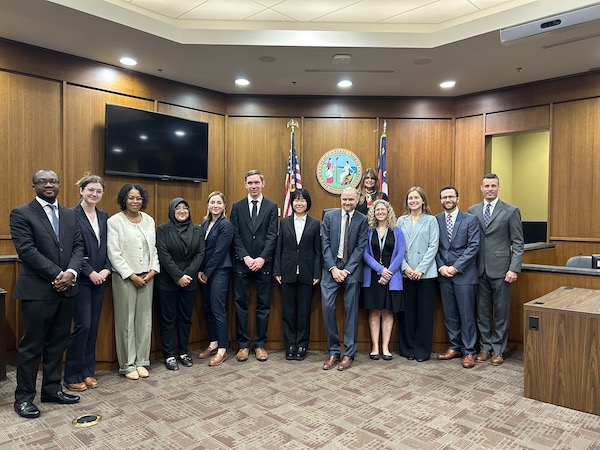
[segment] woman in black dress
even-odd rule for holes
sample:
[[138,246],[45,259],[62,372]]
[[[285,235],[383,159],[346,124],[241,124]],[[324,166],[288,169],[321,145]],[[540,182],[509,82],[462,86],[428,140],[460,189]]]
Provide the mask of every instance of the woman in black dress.
[[[394,320],[394,314],[403,309],[401,293],[402,287],[402,273],[400,268],[403,258],[405,246],[404,238],[401,229],[395,226],[396,220],[394,210],[387,201],[380,199],[374,201],[368,212],[368,241],[363,258],[367,266],[363,271],[363,307],[369,310],[369,322],[372,344],[370,358],[376,360],[381,357],[385,360],[391,360],[392,356],[389,347]],[[380,334],[381,336],[381,354],[380,351]]]
[[380,191],[380,185],[377,172],[371,168],[367,168],[364,173],[358,187],[359,195],[359,201],[356,210],[366,215],[367,215],[368,210],[372,205],[374,201],[378,199],[389,200],[387,195]]

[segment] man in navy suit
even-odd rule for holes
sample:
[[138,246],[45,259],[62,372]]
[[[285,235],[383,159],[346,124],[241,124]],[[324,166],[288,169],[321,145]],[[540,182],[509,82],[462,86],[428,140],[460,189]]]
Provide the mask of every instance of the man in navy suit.
[[478,279],[477,262],[480,240],[480,229],[478,219],[471,214],[465,213],[458,208],[459,198],[458,190],[452,186],[446,186],[440,190],[440,199],[444,211],[436,215],[440,231],[439,247],[436,259],[439,275],[439,283],[444,316],[444,320],[450,343],[449,349],[437,358],[441,360],[448,360],[462,356],[462,367],[467,368],[473,368],[475,364],[475,348],[477,340],[477,331],[475,317],[475,302]]
[[43,377],[41,395],[41,402],[65,404],[77,403],[80,397],[63,392],[61,386],[61,360],[68,341],[74,305],[74,297],[78,290],[76,279],[82,265],[84,249],[79,226],[74,211],[59,205],[56,199],[60,189],[60,180],[54,171],[44,169],[35,173],[32,178],[36,196],[32,202],[14,208],[10,215],[10,228],[13,242],[22,264],[13,297],[21,300],[23,335],[18,346],[17,369],[17,382],[14,409],[23,418],[36,418],[40,416],[40,411],[33,402],[36,392],[36,381],[39,363],[43,359]]
[[[323,260],[321,289],[322,307],[327,337],[327,346],[329,354],[323,365],[323,370],[330,370],[339,364],[338,370],[345,370],[351,367],[357,348],[358,318],[358,306],[363,265],[363,255],[367,242],[367,217],[355,209],[358,203],[359,193],[353,186],[343,189],[341,196],[341,204],[342,208],[329,211],[324,215],[322,227],[322,242]],[[344,337],[344,350],[343,359],[339,337],[336,316],[336,297],[338,290],[344,286],[344,304],[345,314]]]
[[236,359],[241,362],[246,361],[249,356],[250,336],[248,322],[248,302],[250,281],[254,281],[256,288],[256,319],[254,343],[255,357],[260,361],[267,361],[268,354],[265,348],[271,300],[273,257],[277,239],[277,225],[278,209],[276,204],[262,196],[262,190],[265,184],[262,172],[255,170],[251,170],[245,174],[245,185],[248,192],[247,197],[235,203],[232,208],[231,219],[234,234],[233,241],[235,259],[234,268],[234,295],[236,311],[236,332],[239,349]]
[[478,260],[479,280],[477,299],[477,323],[481,337],[480,350],[476,357],[476,362],[484,362],[490,359],[492,365],[498,366],[504,362],[504,355],[508,342],[511,284],[516,281],[521,270],[524,247],[524,239],[520,212],[518,208],[502,201],[497,197],[501,186],[497,174],[486,174],[482,180],[481,189],[485,201],[470,207],[468,211],[479,219],[481,232],[481,242]]

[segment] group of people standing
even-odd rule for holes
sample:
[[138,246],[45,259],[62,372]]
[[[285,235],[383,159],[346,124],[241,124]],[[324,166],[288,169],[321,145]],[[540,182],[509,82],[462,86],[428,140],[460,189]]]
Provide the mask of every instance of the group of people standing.
[[[266,346],[273,277],[281,287],[283,328],[287,360],[304,360],[309,345],[312,290],[319,282],[329,357],[323,362],[323,370],[351,368],[357,350],[358,308],[368,309],[372,344],[371,359],[392,360],[390,344],[395,312],[400,316],[400,355],[419,361],[429,360],[432,349],[435,278],[439,280],[450,347],[439,359],[463,356],[463,367],[473,367],[472,359],[500,364],[507,343],[510,287],[520,269],[523,247],[519,209],[498,200],[499,180],[493,173],[485,176],[481,185],[485,201],[470,208],[471,215],[458,210],[458,191],[450,186],[442,188],[440,196],[444,212],[432,217],[423,189],[414,186],[407,193],[403,215],[399,219],[379,186],[376,171],[367,168],[358,190],[350,186],[341,192],[341,208],[326,211],[322,223],[308,215],[312,202],[308,191],[300,188],[292,193],[293,215],[282,219],[278,229],[278,205],[263,196],[264,176],[258,169],[247,172],[244,179],[248,195],[233,205],[229,221],[226,217],[227,202],[223,193],[216,191],[208,195],[206,216],[200,225],[193,223],[189,202],[175,197],[168,205],[168,220],[156,228],[154,219],[144,212],[150,197],[141,184],[124,184],[116,198],[121,211],[111,217],[97,206],[104,195],[104,182],[99,176],[87,174],[79,181],[80,203],[71,210],[57,203],[61,180],[54,171],[43,169],[32,176],[36,199],[11,211],[11,232],[22,266],[13,296],[21,300],[24,328],[18,351],[15,411],[24,418],[39,418],[40,412],[33,402],[39,361],[44,361],[41,401],[65,404],[77,403],[80,397],[61,390],[61,358],[66,348],[64,386],[71,391],[82,391],[99,386],[95,374],[95,348],[105,284],[111,272],[118,371],[129,380],[149,377],[153,297],[155,293],[165,365],[170,371],[194,365],[188,347],[196,292],[199,286],[210,343],[198,356],[216,367],[228,358],[229,338],[226,302],[230,274],[233,278],[238,362],[249,359],[251,344],[257,361],[268,361]],[[342,350],[336,318],[336,294],[343,286],[345,319]],[[250,337],[248,320],[249,284],[256,286],[255,333]],[[474,358],[477,332],[474,322],[476,297],[481,352]]]

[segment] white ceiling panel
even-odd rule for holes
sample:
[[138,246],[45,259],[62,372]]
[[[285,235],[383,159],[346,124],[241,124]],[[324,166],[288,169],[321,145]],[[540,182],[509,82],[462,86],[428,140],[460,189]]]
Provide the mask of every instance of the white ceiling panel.
[[252,0],[208,0],[179,18],[184,19],[211,20],[221,21],[226,20],[237,21],[241,21],[262,11],[266,8]]

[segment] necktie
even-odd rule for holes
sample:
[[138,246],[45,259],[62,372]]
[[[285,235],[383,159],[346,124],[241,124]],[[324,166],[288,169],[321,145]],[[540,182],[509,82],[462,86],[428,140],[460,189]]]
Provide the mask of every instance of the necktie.
[[452,216],[450,214],[446,214],[446,219],[447,233],[448,239],[451,243],[452,240],[452,236],[453,228]]
[[52,204],[49,204],[50,210],[51,208],[52,225],[57,238],[58,240],[59,234],[59,222],[58,218],[56,214],[56,206]]
[[345,220],[345,228],[343,244],[343,255],[342,259],[345,263],[346,262],[348,258],[348,243],[350,224],[350,217],[349,213],[346,213]]
[[484,222],[486,226],[488,226],[491,218],[491,205],[489,202],[486,206],[484,214]]
[[258,210],[257,206],[258,200],[252,200],[252,211],[251,216],[252,224],[254,225],[258,212]]

